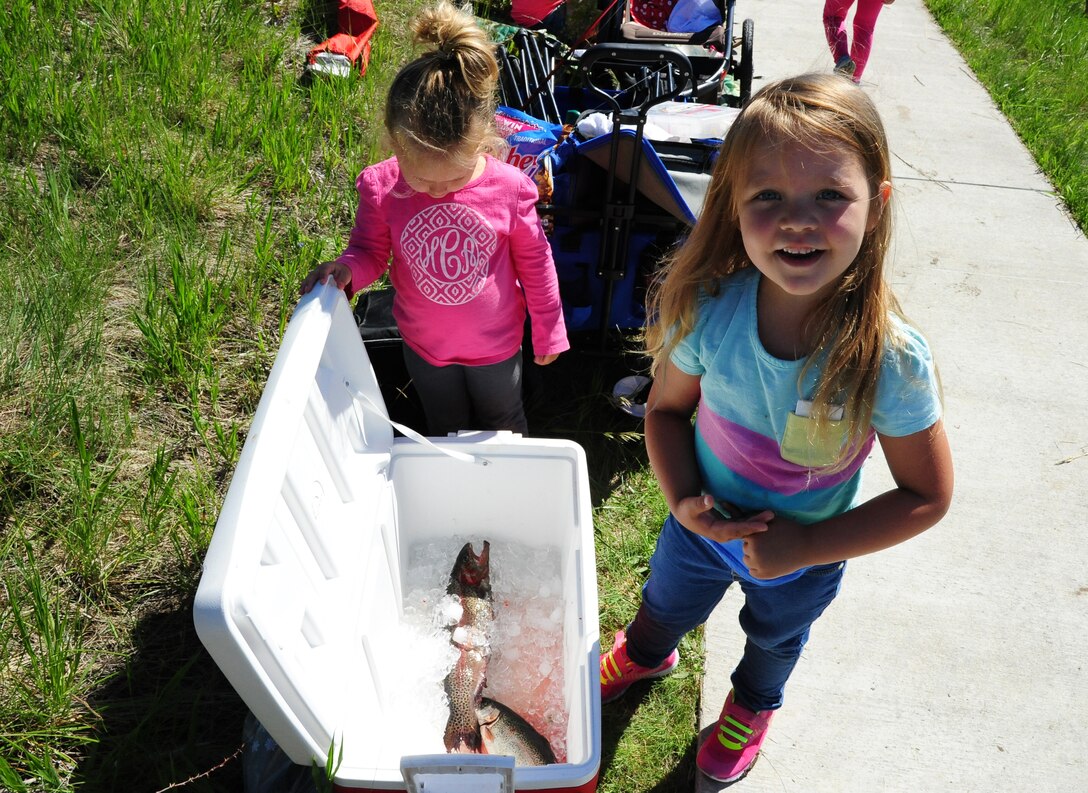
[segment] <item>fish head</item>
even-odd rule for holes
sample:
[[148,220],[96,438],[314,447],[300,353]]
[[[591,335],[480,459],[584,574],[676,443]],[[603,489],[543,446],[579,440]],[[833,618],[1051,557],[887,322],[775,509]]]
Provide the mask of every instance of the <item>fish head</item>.
[[517,765],[530,766],[540,766],[556,763],[556,758],[548,740],[535,729],[521,716],[503,703],[482,696],[475,710],[483,754],[512,755]]
[[480,702],[476,707],[475,712],[482,731],[486,730],[489,736],[491,733],[491,729],[499,720],[501,716],[501,712],[492,700],[486,697],[482,697]]
[[481,554],[476,554],[471,542],[465,543],[458,555],[453,566],[447,591],[451,594],[470,594],[479,597],[488,597],[491,591],[489,576],[489,542],[484,540]]

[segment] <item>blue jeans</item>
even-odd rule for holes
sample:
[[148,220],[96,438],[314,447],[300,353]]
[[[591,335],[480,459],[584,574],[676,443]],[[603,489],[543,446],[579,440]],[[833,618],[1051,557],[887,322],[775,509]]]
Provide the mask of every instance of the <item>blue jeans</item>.
[[745,650],[731,677],[736,701],[753,712],[781,708],[784,688],[808,638],[810,627],[837,595],[846,562],[813,567],[797,579],[775,586],[759,586],[738,578],[722,557],[704,539],[686,530],[671,514],[665,521],[650,562],[650,575],[642,590],[642,605],[627,631],[627,651],[633,661],[644,666],[656,667],[674,650],[685,633],[705,622],[733,582],[738,582],[746,598],[738,619],[746,637]]

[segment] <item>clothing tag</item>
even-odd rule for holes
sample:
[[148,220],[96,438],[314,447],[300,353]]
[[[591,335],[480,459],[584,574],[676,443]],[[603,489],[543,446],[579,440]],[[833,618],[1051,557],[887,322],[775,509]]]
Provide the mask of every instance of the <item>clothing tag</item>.
[[[797,416],[804,418],[810,417],[813,403],[808,400],[799,399],[796,404],[795,412]],[[831,410],[829,418],[833,421],[838,421],[842,420],[844,414],[844,410],[843,406],[833,406]]]

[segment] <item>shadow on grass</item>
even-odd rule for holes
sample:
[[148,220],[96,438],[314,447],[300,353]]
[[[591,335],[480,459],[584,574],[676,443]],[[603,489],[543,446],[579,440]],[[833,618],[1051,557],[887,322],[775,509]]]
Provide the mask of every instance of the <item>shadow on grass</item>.
[[526,412],[532,436],[570,439],[581,445],[586,452],[593,507],[601,505],[626,473],[642,469],[647,463],[641,420],[622,411],[612,402],[612,389],[619,379],[635,373],[646,373],[649,365],[640,355],[578,347],[565,353],[546,368],[530,363],[526,366]]
[[[655,681],[647,680],[634,684],[622,699],[603,706],[601,722],[602,745],[601,750],[601,788],[618,789],[609,779],[618,748],[627,729],[639,708],[647,698]],[[697,771],[695,760],[698,743],[693,738],[683,754],[670,769],[662,769],[663,775],[649,788],[641,788],[627,793],[691,793],[695,786]]]
[[693,739],[689,744],[684,754],[676,765],[650,789],[646,793],[690,793],[695,789],[696,779],[698,773],[695,761],[698,743]]
[[240,748],[246,708],[199,641],[194,629],[191,604],[188,600],[169,609],[150,613],[134,630],[135,652],[126,660],[123,668],[89,699],[88,704],[101,718],[96,745],[73,774],[73,786],[87,793],[154,793],[175,784],[190,793],[237,793],[243,789]]
[[301,19],[301,32],[316,44],[339,32],[338,13],[338,3],[334,0],[305,0],[300,7]]

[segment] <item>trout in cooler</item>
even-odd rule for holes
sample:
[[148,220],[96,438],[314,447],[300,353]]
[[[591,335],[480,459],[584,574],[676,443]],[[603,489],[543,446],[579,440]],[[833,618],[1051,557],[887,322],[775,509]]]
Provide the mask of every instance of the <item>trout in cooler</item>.
[[480,555],[475,554],[471,543],[466,543],[459,553],[451,572],[447,593],[458,598],[462,608],[461,618],[451,631],[451,642],[460,649],[460,655],[445,681],[445,690],[448,697],[450,713],[444,733],[444,744],[448,752],[475,753],[481,750],[480,726],[476,711],[481,701],[488,661],[490,656],[489,631],[493,616],[489,575],[489,542],[485,541]]
[[475,711],[479,721],[483,748],[487,754],[512,755],[517,765],[538,766],[556,763],[556,758],[548,740],[538,732],[522,717],[510,708],[500,702],[484,697]]

